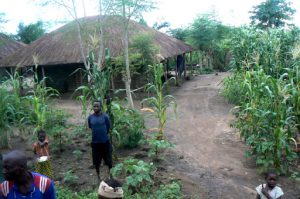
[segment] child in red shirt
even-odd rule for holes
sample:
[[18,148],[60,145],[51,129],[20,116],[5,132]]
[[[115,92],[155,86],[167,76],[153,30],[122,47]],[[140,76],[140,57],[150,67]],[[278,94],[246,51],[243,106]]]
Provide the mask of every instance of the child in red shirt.
[[33,150],[34,154],[38,155],[38,159],[36,163],[36,171],[52,179],[53,179],[53,175],[52,170],[49,153],[49,145],[48,140],[46,136],[46,134],[44,130],[39,130],[37,133],[38,137],[38,141],[35,142],[33,146]]

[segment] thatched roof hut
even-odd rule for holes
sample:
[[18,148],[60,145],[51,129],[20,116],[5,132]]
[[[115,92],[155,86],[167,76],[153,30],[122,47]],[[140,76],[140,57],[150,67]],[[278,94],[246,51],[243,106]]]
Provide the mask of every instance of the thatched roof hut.
[[6,35],[2,33],[0,33],[0,60],[9,55],[10,55],[20,49],[27,45],[20,42],[18,42],[10,38]]
[[[4,60],[0,61],[0,67],[9,66],[30,66],[34,65],[33,59],[33,55],[36,55],[38,59],[38,64],[45,66],[50,65],[73,64],[83,63],[83,61],[80,50],[77,33],[76,21],[73,21],[33,42],[33,43],[17,53],[7,57]],[[101,42],[96,38],[99,38],[99,20],[103,20],[105,32],[104,33],[104,46],[110,50],[112,58],[121,54],[122,54],[123,47],[122,44],[122,23],[121,25],[122,18],[117,16],[105,16],[100,18],[99,16],[92,16],[79,19],[82,29],[83,47],[86,54],[91,47],[91,41],[96,42]],[[192,47],[179,40],[178,40],[156,30],[142,25],[136,22],[131,20],[129,24],[129,38],[140,33],[147,33],[153,36],[153,42],[158,47],[160,59],[164,59],[188,52],[192,52]]]

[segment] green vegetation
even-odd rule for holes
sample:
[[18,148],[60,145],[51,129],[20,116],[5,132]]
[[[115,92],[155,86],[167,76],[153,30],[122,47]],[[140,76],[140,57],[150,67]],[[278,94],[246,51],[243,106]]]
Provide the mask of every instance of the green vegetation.
[[25,24],[23,22],[19,23],[18,28],[17,35],[15,36],[17,39],[17,40],[22,42],[26,44],[30,44],[32,42],[36,40],[45,34],[46,32],[44,23],[42,21],[38,21],[38,22],[27,25],[23,25]]
[[163,64],[157,64],[152,67],[153,73],[153,83],[150,83],[146,85],[146,90],[151,93],[153,93],[153,97],[146,98],[140,103],[148,105],[153,109],[154,115],[158,121],[158,133],[157,138],[160,139],[164,139],[164,130],[167,120],[167,108],[171,106],[173,106],[173,110],[176,115],[176,105],[175,98],[171,95],[165,95],[164,92],[165,89],[171,79],[163,83],[161,78],[164,74]]
[[256,6],[255,6],[251,12],[253,15],[250,17],[252,21],[252,24],[256,25],[259,28],[265,29],[268,28],[275,28],[284,27],[285,25],[289,25],[288,20],[292,19],[293,14],[295,13],[295,9],[294,9],[290,7],[291,3],[289,1],[285,0],[266,0],[260,4]]
[[97,191],[95,190],[91,190],[75,192],[66,187],[60,186],[56,186],[56,191],[57,199],[97,199],[98,197]]
[[144,120],[140,113],[134,109],[129,108],[115,102],[113,102],[111,106],[111,113],[113,117],[113,125],[112,134],[113,138],[115,138],[113,142],[114,146],[123,147],[134,148],[138,146],[141,142],[143,138],[143,131],[145,127],[144,124]]
[[[88,69],[80,69],[78,70],[82,70],[85,75],[85,77],[89,80],[89,84],[80,86],[75,90],[75,94],[79,93],[79,95],[76,99],[81,102],[82,108],[82,117],[85,118],[87,117],[87,113],[90,103],[91,103],[96,100],[102,101],[101,102],[104,107],[104,111],[108,110],[107,109],[104,99],[110,87],[111,75],[111,70],[109,65],[104,69],[102,68],[100,69],[95,60],[95,58],[94,53],[91,52],[88,57],[87,61],[88,67]],[[108,57],[107,60],[109,59]]]
[[125,197],[123,198],[137,198],[135,199],[144,198],[149,198],[153,199],[162,198],[168,198],[177,199],[182,198],[181,192],[181,188],[179,182],[173,181],[169,184],[160,184],[155,180],[156,178],[157,169],[153,163],[148,163],[141,160],[133,159],[128,159],[123,162],[117,165],[112,169],[112,176],[119,178],[126,178],[125,182],[123,185],[123,189]]
[[297,157],[296,153],[292,150],[296,148],[296,137],[299,136],[299,129],[300,119],[299,114],[300,106],[299,61],[299,30],[279,30],[275,29],[266,31],[251,29],[243,29],[233,38],[231,47],[234,58],[232,64],[233,75],[226,79],[224,83],[224,94],[229,100],[237,105],[235,114],[238,120],[233,125],[238,129],[248,145],[250,146],[248,155],[253,155],[256,159],[256,163],[262,170],[271,168],[275,168],[281,173],[287,173],[291,164]]
[[79,177],[74,174],[72,170],[68,170],[68,171],[64,173],[63,182],[68,185],[70,186],[75,185],[76,185],[77,181],[78,183]]

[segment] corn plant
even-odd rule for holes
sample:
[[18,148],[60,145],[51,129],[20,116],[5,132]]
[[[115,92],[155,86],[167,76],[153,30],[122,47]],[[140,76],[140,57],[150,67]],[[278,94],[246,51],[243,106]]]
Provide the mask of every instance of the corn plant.
[[154,114],[155,116],[158,120],[158,134],[157,138],[160,139],[164,139],[164,130],[167,120],[167,111],[168,107],[173,106],[173,110],[176,115],[176,109],[177,103],[176,105],[175,98],[171,95],[166,95],[164,94],[164,90],[168,83],[171,79],[163,83],[161,79],[161,78],[164,74],[163,67],[162,63],[157,65],[155,65],[151,68],[153,69],[154,82],[146,85],[146,89],[148,92],[152,92],[154,96],[143,99],[141,103],[143,104],[147,104],[154,110]]
[[104,111],[107,108],[105,102],[104,104],[104,99],[110,87],[111,75],[111,70],[109,66],[106,66],[106,68],[101,68],[100,70],[95,60],[94,54],[90,52],[88,59],[87,58],[88,64],[88,69],[81,69],[85,75],[89,80],[88,85],[83,85],[78,87],[75,91],[75,93],[80,93],[80,95],[76,98],[81,102],[83,113],[82,111],[82,115],[85,119],[87,115],[88,103],[89,103],[96,100],[100,100],[104,106]]
[[13,95],[11,95],[8,91],[4,89],[0,89],[0,115],[1,113],[0,122],[0,134],[1,138],[0,145],[2,147],[8,147],[9,135],[10,126],[11,124],[14,120],[14,115],[16,112],[16,110],[14,106],[11,102],[12,102]]
[[[26,96],[26,98],[29,102],[32,107],[33,111],[33,115],[29,116],[31,120],[35,127],[34,132],[35,132],[40,129],[44,129],[46,122],[46,115],[49,110],[50,112],[47,102],[50,98],[51,97],[57,96],[59,95],[58,91],[50,87],[47,87],[45,82],[46,78],[41,79],[43,80],[39,80],[38,75],[35,71],[34,76],[34,88],[30,91],[27,93],[30,95]],[[36,63],[35,67],[37,72],[38,65]]]
[[299,134],[299,57],[293,55],[293,47],[298,36],[293,31],[275,30],[262,31],[248,30],[243,30],[240,35],[236,36],[232,42],[232,51],[234,58],[232,63],[233,71],[233,75],[225,80],[223,94],[232,102],[237,104],[235,115],[237,119],[233,126],[239,129],[241,135],[250,147],[248,154],[256,156],[256,162],[263,170],[272,167],[276,168],[280,173],[288,173],[290,163],[295,160],[297,156],[294,150],[297,146],[296,138]]

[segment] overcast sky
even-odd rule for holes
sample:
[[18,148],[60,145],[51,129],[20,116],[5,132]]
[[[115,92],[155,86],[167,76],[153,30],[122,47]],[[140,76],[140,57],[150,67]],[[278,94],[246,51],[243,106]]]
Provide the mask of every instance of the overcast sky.
[[[262,2],[264,0],[186,0],[182,1],[168,0],[156,0],[157,4],[156,5],[157,9],[149,13],[144,14],[144,18],[151,27],[155,21],[161,22],[164,21],[170,22],[172,28],[182,27],[186,26],[193,21],[193,20],[197,15],[213,11],[216,13],[219,18],[224,24],[237,26],[249,23],[249,11],[256,5]],[[43,7],[37,5],[37,0],[0,0],[0,12],[4,12],[8,21],[5,25],[4,23],[2,30],[8,33],[16,33],[19,22],[24,22],[25,25],[36,22],[37,20],[50,21],[61,21],[70,20],[70,16],[68,14],[63,8]],[[92,0],[84,0],[85,2],[86,15],[96,15],[97,11],[96,7]],[[293,22],[300,27],[300,0],[291,0],[293,7],[297,10]],[[82,0],[78,0],[79,16],[83,16],[83,7]]]

